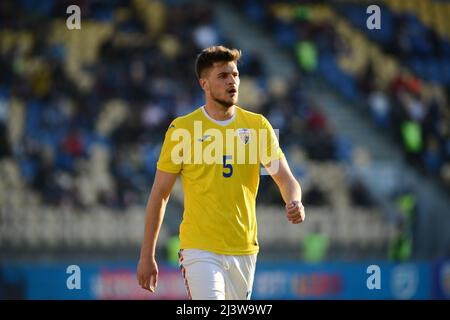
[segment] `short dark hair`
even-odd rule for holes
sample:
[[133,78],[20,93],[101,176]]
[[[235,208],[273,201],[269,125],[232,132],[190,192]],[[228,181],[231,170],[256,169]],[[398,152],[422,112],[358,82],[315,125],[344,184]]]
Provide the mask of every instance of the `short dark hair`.
[[197,57],[195,65],[196,69],[196,74],[199,79],[201,78],[203,71],[207,69],[212,67],[215,62],[229,62],[233,61],[237,62],[241,56],[241,51],[237,49],[232,49],[219,45],[221,46],[215,46],[209,47],[203,50]]

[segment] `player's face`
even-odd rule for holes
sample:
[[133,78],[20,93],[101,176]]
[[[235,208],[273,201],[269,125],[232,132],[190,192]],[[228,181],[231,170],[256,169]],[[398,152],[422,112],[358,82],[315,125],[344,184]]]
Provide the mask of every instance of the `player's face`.
[[235,62],[216,62],[210,70],[208,70],[203,86],[206,95],[208,95],[212,100],[221,105],[228,108],[236,104],[238,99],[238,93],[240,81],[237,66]]

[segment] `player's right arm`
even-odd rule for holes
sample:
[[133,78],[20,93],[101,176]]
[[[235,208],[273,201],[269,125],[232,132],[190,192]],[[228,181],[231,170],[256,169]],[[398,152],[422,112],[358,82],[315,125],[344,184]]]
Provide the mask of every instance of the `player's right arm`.
[[151,292],[155,292],[157,284],[158,274],[158,269],[155,257],[156,245],[161,225],[164,217],[165,211],[170,195],[178,174],[166,172],[157,169],[151,192],[148,199],[146,210],[146,218],[144,234],[137,271],[137,279],[140,286],[145,289]]

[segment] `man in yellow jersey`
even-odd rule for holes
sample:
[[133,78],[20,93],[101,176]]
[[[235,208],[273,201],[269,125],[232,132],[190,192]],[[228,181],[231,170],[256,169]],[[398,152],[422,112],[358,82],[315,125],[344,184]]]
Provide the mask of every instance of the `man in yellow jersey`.
[[236,105],[240,81],[237,63],[242,52],[220,46],[215,46],[203,50],[198,56],[196,62],[196,72],[201,86],[205,94],[206,104],[189,114],[175,119],[167,130],[157,167],[154,183],[147,203],[145,231],[137,271],[138,282],[145,289],[156,292],[158,269],[155,257],[156,243],[168,200],[177,176],[181,177],[184,193],[184,212],[180,230],[180,263],[189,299],[250,299],[253,283],[258,246],[255,207],[260,174],[261,163],[277,184],[284,200],[287,219],[294,224],[301,223],[305,218],[300,185],[294,177],[280,148],[273,128],[264,116],[244,110]]

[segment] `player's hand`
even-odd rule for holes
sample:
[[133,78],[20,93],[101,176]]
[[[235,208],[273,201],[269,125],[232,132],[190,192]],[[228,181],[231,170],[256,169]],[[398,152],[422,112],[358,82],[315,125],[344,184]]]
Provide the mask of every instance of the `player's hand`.
[[291,201],[285,206],[287,214],[287,217],[290,222],[294,224],[298,224],[304,221],[305,219],[305,213],[304,208],[301,202],[299,201]]
[[139,285],[143,288],[152,292],[156,291],[158,276],[158,267],[156,262],[154,258],[142,259],[142,257],[139,261],[137,271],[137,278]]

